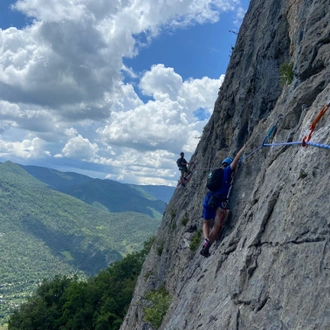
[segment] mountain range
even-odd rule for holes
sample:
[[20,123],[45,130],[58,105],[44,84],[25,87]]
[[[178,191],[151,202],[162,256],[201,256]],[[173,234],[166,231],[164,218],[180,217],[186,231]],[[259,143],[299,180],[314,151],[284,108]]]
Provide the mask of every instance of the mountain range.
[[155,186],[147,185],[143,186],[130,184],[124,184],[111,180],[104,180],[92,178],[84,175],[71,172],[62,172],[57,170],[36,166],[26,166],[20,165],[24,170],[53,189],[75,197],[89,204],[97,207],[104,208],[111,212],[124,212],[131,211],[145,214],[152,217],[161,218],[163,212],[175,189],[169,186]]
[[[25,300],[28,294],[32,293],[43,278],[51,278],[57,274],[65,275],[76,274],[82,278],[94,275],[114,261],[120,259],[124,256],[143,247],[143,242],[156,233],[166,204],[138,186],[121,184],[114,181],[95,179],[74,173],[67,173],[35,166],[22,166],[8,161],[0,164],[0,253],[1,257],[0,280],[0,321],[16,306]],[[170,191],[166,186],[165,195]],[[160,195],[162,189],[157,189]]]

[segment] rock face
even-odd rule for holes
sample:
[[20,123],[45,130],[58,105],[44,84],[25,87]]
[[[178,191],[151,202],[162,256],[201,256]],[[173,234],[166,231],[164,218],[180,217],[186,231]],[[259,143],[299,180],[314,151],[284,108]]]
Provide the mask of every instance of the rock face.
[[[330,169],[330,150],[311,146],[292,145],[261,148],[248,156],[259,147],[279,115],[283,115],[269,142],[302,141],[303,136],[309,133],[309,125],[330,97],[330,0],[252,0],[240,30],[223,85],[220,90],[211,119],[204,129],[203,135],[193,157],[199,163],[188,186],[176,189],[164,215],[161,227],[140,275],[132,302],[121,330],[155,329],[145,318],[142,306],[146,293],[164,287],[171,297],[171,303],[159,329],[169,330],[220,329],[275,329],[330,329]],[[205,260],[199,253],[203,241],[200,237],[197,250],[191,251],[192,243],[202,228],[202,201],[206,192],[206,169],[218,166],[221,159],[228,155],[233,156],[246,142],[245,158],[238,170],[228,205],[232,210],[232,217],[218,240],[211,248],[211,256]],[[330,108],[316,125],[311,141],[330,145]],[[292,63],[294,76],[291,84],[281,85],[280,65]]]

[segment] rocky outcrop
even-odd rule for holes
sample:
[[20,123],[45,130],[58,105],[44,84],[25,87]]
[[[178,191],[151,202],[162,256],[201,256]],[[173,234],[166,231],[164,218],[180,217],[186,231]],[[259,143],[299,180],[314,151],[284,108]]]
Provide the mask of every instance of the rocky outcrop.
[[[239,33],[219,96],[215,103],[214,113],[206,126],[193,158],[198,161],[197,168],[187,188],[177,188],[169,203],[156,239],[140,274],[133,299],[121,330],[153,329],[152,325],[144,320],[143,299],[146,293],[164,286],[172,300],[160,328],[170,330],[217,329],[267,329],[330,329],[330,207],[328,202],[330,193],[330,150],[309,146],[296,145],[261,148],[243,161],[235,178],[229,205],[232,210],[232,217],[218,240],[211,248],[212,256],[206,259],[199,255],[202,238],[196,250],[192,249],[192,243],[200,233],[202,225],[202,201],[205,194],[206,168],[216,167],[224,156],[234,155],[245,142],[247,155],[256,150],[280,114],[284,115],[272,137],[273,141],[300,141],[308,132],[309,125],[330,97],[330,13],[328,0],[252,0]],[[318,123],[311,140],[330,145],[330,109]],[[281,86],[280,64],[293,62],[294,77],[290,84]]]

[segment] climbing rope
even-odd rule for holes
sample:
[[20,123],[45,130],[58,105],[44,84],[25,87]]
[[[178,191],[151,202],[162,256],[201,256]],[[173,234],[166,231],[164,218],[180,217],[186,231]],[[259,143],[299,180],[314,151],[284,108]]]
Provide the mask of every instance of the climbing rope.
[[278,118],[275,123],[271,128],[268,133],[263,140],[261,145],[257,148],[251,152],[247,155],[241,158],[239,162],[239,163],[243,162],[243,161],[251,156],[262,148],[262,147],[267,146],[273,146],[273,144],[267,144],[266,141],[270,138],[274,131],[278,123],[283,117],[283,116],[281,113],[278,117]]
[[240,162],[244,161],[246,159],[251,156],[258,151],[263,147],[283,146],[296,145],[301,145],[304,147],[309,145],[310,146],[318,147],[319,148],[330,149],[330,145],[312,142],[310,140],[313,132],[314,132],[316,125],[321,118],[330,107],[330,98],[327,103],[324,105],[319,113],[315,118],[309,127],[310,131],[307,137],[305,135],[302,141],[284,142],[267,143],[266,141],[271,137],[278,123],[283,117],[281,113],[275,123],[271,128],[268,133],[263,140],[261,146],[260,146],[244,157],[240,160]]
[[314,146],[319,148],[330,149],[330,145],[323,144],[311,142],[305,142],[306,145],[309,145]]
[[[257,152],[264,147],[283,146],[298,145],[302,145],[303,147],[308,146],[312,146],[326,149],[330,149],[330,145],[312,142],[310,140],[313,132],[314,132],[316,125],[321,118],[330,107],[330,98],[327,103],[324,105],[319,113],[315,118],[309,127],[310,131],[307,137],[305,135],[302,141],[284,142],[267,143],[273,134],[279,121],[283,119],[283,115],[281,113],[277,119],[273,126],[272,126],[263,140],[261,145],[251,152],[244,157],[244,152],[239,160],[239,164]],[[197,172],[201,170],[206,171],[217,169],[219,167],[211,168],[205,168],[199,167],[195,168],[192,172]]]
[[239,163],[243,162],[244,160],[251,156],[258,151],[264,146],[262,145],[260,146],[256,149],[247,155],[246,156],[242,156],[245,154],[243,153],[242,155],[240,161],[239,159]]

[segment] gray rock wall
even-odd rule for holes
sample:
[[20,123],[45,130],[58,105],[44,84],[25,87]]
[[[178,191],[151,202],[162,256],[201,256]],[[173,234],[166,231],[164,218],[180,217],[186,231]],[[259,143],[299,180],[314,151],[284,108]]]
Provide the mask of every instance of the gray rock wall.
[[[330,150],[309,146],[304,148],[299,145],[261,148],[242,163],[235,178],[229,205],[233,213],[219,240],[211,248],[212,256],[206,259],[199,255],[199,249],[191,251],[190,244],[202,226],[201,204],[205,194],[206,168],[216,167],[224,156],[233,155],[246,143],[246,155],[258,148],[279,115],[283,115],[272,138],[273,142],[301,141],[312,121],[330,97],[330,0],[252,0],[238,36],[237,42],[211,118],[204,131],[193,158],[198,161],[197,170],[186,188],[177,188],[169,203],[155,242],[141,272],[132,302],[121,330],[140,330],[154,329],[144,318],[141,301],[147,292],[164,286],[172,297],[171,304],[160,328],[169,330],[220,329],[275,329],[330,329],[330,200]],[[318,123],[311,140],[330,145],[330,108]],[[280,64],[293,62],[294,78],[289,86],[281,86]]]

